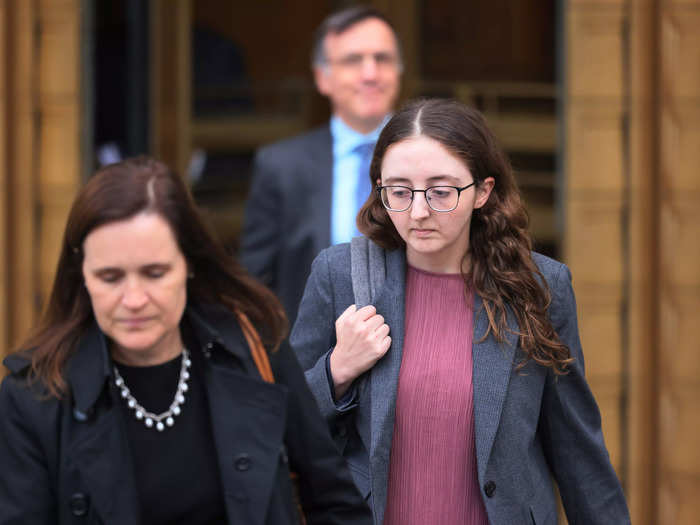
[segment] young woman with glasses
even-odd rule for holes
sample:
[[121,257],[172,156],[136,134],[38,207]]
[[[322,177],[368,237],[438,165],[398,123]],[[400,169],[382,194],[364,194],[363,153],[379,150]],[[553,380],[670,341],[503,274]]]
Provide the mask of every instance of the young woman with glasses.
[[386,274],[370,305],[357,308],[354,300],[350,245],[337,245],[322,252],[314,263],[291,339],[312,390],[361,491],[371,503],[376,524],[557,524],[557,507],[552,479],[558,484],[569,523],[601,524],[630,523],[626,503],[603,440],[599,410],[586,382],[570,273],[567,266],[532,251],[527,216],[510,165],[480,113],[453,101],[427,100],[411,103],[392,118],[379,136],[369,174],[376,187],[357,216],[358,226],[372,245],[370,251]]

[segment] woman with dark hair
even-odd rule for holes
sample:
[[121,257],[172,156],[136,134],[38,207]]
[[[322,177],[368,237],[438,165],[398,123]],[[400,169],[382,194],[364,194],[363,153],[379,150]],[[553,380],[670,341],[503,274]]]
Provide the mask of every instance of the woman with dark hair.
[[[405,525],[430,523],[476,525],[557,524],[557,508],[552,479],[558,484],[569,524],[628,524],[629,518],[624,496],[605,447],[597,405],[586,383],[570,274],[567,266],[531,251],[527,217],[509,163],[479,112],[452,101],[426,100],[409,104],[389,121],[377,141],[369,175],[375,188],[358,215],[357,225],[366,237],[322,251],[314,263],[291,339],[310,386],[363,495],[370,500],[376,524]],[[370,304],[356,304],[368,295]]]
[[50,299],[38,329],[19,351],[4,360],[11,373],[0,387],[0,524],[30,523],[189,524],[293,524],[301,520],[289,471],[298,475],[299,500],[307,523],[370,523],[371,517],[330,437],[291,350],[285,343],[286,319],[278,300],[232,260],[204,225],[182,180],[162,163],[143,157],[105,167],[89,180],[72,205]]

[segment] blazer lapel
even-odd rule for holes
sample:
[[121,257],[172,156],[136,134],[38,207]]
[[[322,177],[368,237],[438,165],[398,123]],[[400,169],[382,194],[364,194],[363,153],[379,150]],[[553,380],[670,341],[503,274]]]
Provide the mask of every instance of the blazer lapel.
[[[502,407],[508,387],[518,340],[517,335],[509,332],[505,334],[507,340],[499,344],[492,335],[481,341],[488,328],[488,320],[480,296],[475,293],[474,302],[473,364],[473,398],[477,464],[479,480],[483,481],[488,460],[500,419]],[[517,326],[510,314],[507,321],[511,330],[517,331]]]
[[311,224],[314,229],[315,254],[331,245],[331,216],[333,173],[333,143],[329,125],[320,129],[318,135],[314,138],[313,147],[309,148],[309,173],[313,190],[313,198],[309,199],[310,211],[312,218]]
[[388,478],[388,472],[395,416],[395,407],[404,336],[405,298],[405,256],[403,248],[386,253],[387,272],[385,284],[374,303],[378,313],[382,315],[390,328],[391,345],[384,357],[377,362],[370,372],[370,394],[371,404],[370,427],[370,445],[369,450],[373,505],[375,509],[375,522],[382,523],[386,501]]

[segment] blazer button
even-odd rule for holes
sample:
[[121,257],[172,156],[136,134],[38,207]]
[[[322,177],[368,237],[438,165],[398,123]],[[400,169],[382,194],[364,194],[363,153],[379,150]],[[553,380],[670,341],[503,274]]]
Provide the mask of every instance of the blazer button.
[[250,469],[251,461],[248,454],[239,454],[234,460],[234,465],[236,470],[241,471],[246,471]]
[[78,492],[72,495],[69,501],[69,507],[73,515],[78,517],[87,515],[88,510],[89,506],[88,497],[83,493]]
[[485,495],[489,498],[491,498],[495,492],[496,486],[495,482],[494,482],[490,480],[485,483],[484,488]]

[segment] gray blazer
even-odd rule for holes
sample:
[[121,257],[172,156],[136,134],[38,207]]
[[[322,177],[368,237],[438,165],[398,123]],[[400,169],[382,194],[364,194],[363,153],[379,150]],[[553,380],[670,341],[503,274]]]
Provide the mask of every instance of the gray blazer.
[[[479,296],[475,294],[473,363],[474,418],[478,477],[487,514],[492,525],[509,525],[527,523],[556,525],[557,509],[552,480],[557,482],[570,524],[624,524],[630,521],[622,489],[610,462],[603,438],[599,410],[585,379],[583,356],[578,333],[575,301],[568,267],[534,252],[533,258],[543,274],[552,293],[549,315],[555,329],[575,359],[568,375],[556,377],[549,369],[530,362],[518,373],[514,366],[522,356],[516,335],[508,334],[505,344],[497,343],[492,335],[482,341],[488,325]],[[395,413],[395,405],[404,334],[405,286],[405,250],[386,253],[387,277],[373,304],[391,329],[392,344],[386,355],[369,371],[356,381],[349,394],[338,402],[334,400],[327,371],[327,357],[335,344],[335,320],[354,300],[351,278],[349,243],[322,250],[314,262],[290,341],[306,373],[306,378],[330,427],[335,440],[346,458],[358,488],[371,503],[376,524],[382,524],[386,504],[389,464]],[[510,328],[518,329],[515,320],[509,316]]]

